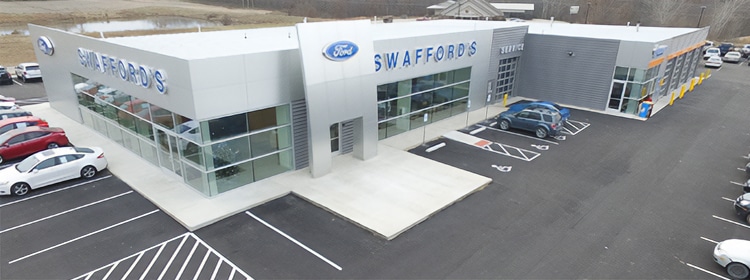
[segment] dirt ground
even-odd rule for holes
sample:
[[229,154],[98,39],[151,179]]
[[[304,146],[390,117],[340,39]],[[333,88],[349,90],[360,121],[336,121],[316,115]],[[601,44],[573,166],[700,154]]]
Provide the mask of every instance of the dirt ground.
[[[231,9],[223,7],[206,5],[175,0],[52,0],[48,1],[0,1],[0,30],[25,30],[28,23],[49,26],[64,23],[79,23],[96,21],[144,19],[150,17],[173,16],[221,22],[223,26],[211,28],[204,28],[203,31],[227,29],[254,28],[276,26],[288,26],[302,21],[301,17],[292,17],[282,13],[261,10],[241,9]],[[36,61],[33,48],[35,40],[17,31],[12,34],[0,36],[0,65],[11,67],[22,62],[32,62]],[[106,34],[107,37],[142,35],[165,33],[186,32],[189,30],[162,30],[160,31],[145,31],[111,32]],[[100,34],[84,34],[95,37]]]

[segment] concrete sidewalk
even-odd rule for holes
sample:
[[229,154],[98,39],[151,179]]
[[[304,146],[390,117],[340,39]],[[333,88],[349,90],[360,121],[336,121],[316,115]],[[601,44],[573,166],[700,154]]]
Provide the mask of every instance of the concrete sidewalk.
[[[383,142],[379,144],[377,157],[366,161],[357,160],[350,155],[337,156],[333,160],[331,173],[319,178],[311,178],[308,169],[302,169],[273,177],[208,198],[183,182],[179,176],[169,174],[95,131],[66,117],[50,107],[48,103],[23,107],[38,116],[48,120],[51,126],[63,127],[72,143],[79,146],[97,146],[103,148],[109,161],[109,170],[188,229],[193,231],[272,200],[292,193],[314,204],[348,220],[382,237],[390,240],[434,214],[489,184],[491,179],[418,156],[402,150],[409,147],[392,147]],[[482,119],[489,110],[457,116],[440,122],[429,128],[430,133],[438,136],[452,129],[461,128],[465,122],[475,122]],[[422,138],[427,131],[416,131],[403,134],[402,138]],[[503,110],[503,106],[495,106],[492,111]],[[422,142],[414,141],[409,146],[417,146]],[[405,146],[403,141],[390,140]]]

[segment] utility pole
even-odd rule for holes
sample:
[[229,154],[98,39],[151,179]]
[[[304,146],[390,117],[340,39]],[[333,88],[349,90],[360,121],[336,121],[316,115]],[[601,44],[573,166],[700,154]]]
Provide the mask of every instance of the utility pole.
[[706,6],[701,6],[701,10],[699,19],[698,23],[696,27],[699,28],[700,28],[700,26],[704,12],[706,8]]
[[588,17],[591,4],[591,2],[588,2],[587,4],[587,8],[585,18],[585,24],[588,24]]

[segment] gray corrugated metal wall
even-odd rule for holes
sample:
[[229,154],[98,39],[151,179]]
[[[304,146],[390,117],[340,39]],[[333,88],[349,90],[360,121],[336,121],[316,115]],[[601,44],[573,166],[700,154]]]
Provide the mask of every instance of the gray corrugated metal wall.
[[490,59],[491,61],[489,67],[490,73],[494,73],[495,81],[497,78],[497,70],[500,59],[518,56],[522,54],[522,51],[503,54],[499,51],[501,47],[516,44],[524,43],[524,39],[527,33],[528,26],[520,26],[518,27],[497,29],[493,31],[492,44],[491,48],[492,52]]
[[292,121],[293,137],[294,153],[295,169],[301,169],[309,166],[308,128],[306,102],[305,99],[294,101],[291,103],[292,115]]
[[[525,45],[519,69],[521,74],[515,87],[515,92],[517,96],[550,101],[570,105],[602,110],[607,107],[615,63],[619,47],[619,41],[615,40],[564,37],[551,35],[528,34],[525,39]],[[568,53],[573,52],[573,57]]]
[[[520,26],[518,27],[497,29],[493,31],[492,43],[491,47],[492,51],[490,58],[488,77],[493,77],[487,82],[491,84],[491,92],[487,94],[493,94],[497,85],[499,60],[522,55],[522,51],[511,52],[503,54],[501,54],[500,49],[501,47],[523,43],[528,30],[528,26]],[[522,72],[516,71],[516,77]],[[498,100],[492,100],[492,103],[498,102]],[[516,85],[518,84],[514,84],[514,90]]]
[[354,142],[354,123],[353,119],[348,121],[341,122],[341,133],[340,137],[341,145],[341,153],[344,154],[353,152]]

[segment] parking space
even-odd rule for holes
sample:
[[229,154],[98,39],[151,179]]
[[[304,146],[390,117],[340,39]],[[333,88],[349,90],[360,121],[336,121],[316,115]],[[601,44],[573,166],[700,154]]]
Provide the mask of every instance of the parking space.
[[121,181],[106,171],[89,180],[76,179],[30,192],[26,197],[0,196],[0,246],[2,250],[0,257],[0,279],[47,279],[72,278],[185,232],[185,229]]

